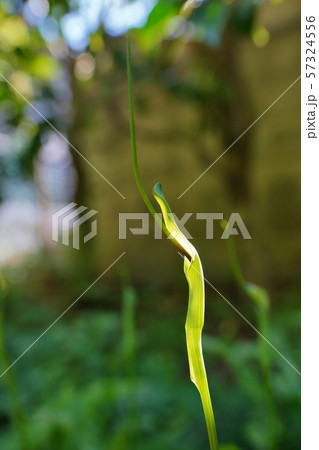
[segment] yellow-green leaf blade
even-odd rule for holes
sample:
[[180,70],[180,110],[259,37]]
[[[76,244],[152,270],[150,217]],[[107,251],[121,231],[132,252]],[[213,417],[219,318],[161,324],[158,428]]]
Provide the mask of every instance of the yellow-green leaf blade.
[[202,331],[204,323],[205,301],[204,276],[200,259],[195,247],[190,243],[177,226],[169,206],[162,191],[161,185],[158,183],[153,190],[154,196],[161,208],[166,228],[170,233],[170,238],[175,245],[180,249],[182,247],[184,255],[184,271],[189,287],[189,295],[187,316],[185,325],[187,350],[190,370],[190,375],[191,379],[198,389],[201,398],[209,439],[211,450],[218,450],[218,443],[216,429],[209,389],[202,351]]

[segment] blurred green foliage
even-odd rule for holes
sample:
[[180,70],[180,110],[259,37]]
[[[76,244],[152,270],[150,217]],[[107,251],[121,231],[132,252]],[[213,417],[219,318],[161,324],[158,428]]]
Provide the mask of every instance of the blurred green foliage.
[[[38,1],[0,0],[0,99],[1,103],[0,120],[2,132],[11,137],[0,159],[0,170],[1,180],[28,177],[32,176],[34,159],[50,128],[45,118],[62,133],[66,133],[71,120],[70,111],[67,101],[71,97],[70,87],[67,83],[68,73],[79,52],[66,46],[71,43],[65,37],[63,21],[70,16],[88,21],[87,26],[82,29],[84,43],[81,48],[94,58],[107,46],[112,52],[112,45],[107,44],[107,34],[111,32],[103,21],[114,6],[102,1],[93,26],[89,21],[89,5],[86,1],[54,1],[49,3],[45,0]],[[148,1],[149,14],[144,25],[135,30],[136,41],[146,57],[151,58],[161,54],[161,45],[165,42],[169,45],[175,41],[200,42],[218,48],[227,29],[234,33],[239,32],[251,36],[258,6],[264,2],[251,0],[229,1],[218,0],[206,1],[197,0],[185,2],[178,0],[160,0],[156,2]],[[173,79],[168,84],[169,89],[197,98],[205,102],[215,101],[227,87],[227,83],[217,71],[214,76],[205,75],[207,69],[199,67],[193,69],[199,77],[187,77],[172,70]],[[134,24],[124,24],[117,32],[117,38],[130,28],[134,28]],[[31,102],[43,116],[36,113],[26,101]],[[118,58],[118,50],[114,48],[114,60]],[[126,1],[120,6],[130,5],[131,1]],[[168,64],[174,66],[172,59]],[[121,15],[120,8],[116,14]]]
[[[172,293],[142,290],[135,291],[129,283],[127,267],[122,266],[123,285],[121,290],[105,284],[95,287],[61,320],[11,369],[16,376],[21,402],[27,418],[27,427],[33,449],[129,449],[182,449],[208,448],[208,442],[198,394],[189,382],[189,378],[184,331],[185,301]],[[209,382],[211,387],[217,427],[221,444],[228,444],[230,449],[265,450],[270,448],[267,424],[268,418],[259,360],[259,352],[256,340],[241,334],[211,334],[211,325],[207,324],[203,338],[203,345]],[[24,289],[29,289],[28,282],[17,287],[16,278],[19,274],[11,270],[7,275],[7,292],[5,304],[5,327],[6,345],[12,361],[22,353],[58,315],[57,307],[49,307],[41,292],[29,292],[26,298]],[[299,424],[300,395],[298,375],[275,353],[269,349],[273,390],[279,418],[278,429],[278,448],[300,449]],[[270,318],[269,331],[273,342],[285,354],[298,361],[298,350],[295,346],[293,337],[299,327],[299,312],[294,308]],[[10,422],[11,410],[10,398],[2,379],[0,383],[0,447],[10,450],[19,450],[18,437]],[[220,323],[231,320],[228,308],[219,318]],[[182,309],[168,310],[167,306],[173,302],[183,305]],[[38,266],[37,277],[45,283],[46,275]],[[207,302],[211,301],[211,293],[207,292]]]

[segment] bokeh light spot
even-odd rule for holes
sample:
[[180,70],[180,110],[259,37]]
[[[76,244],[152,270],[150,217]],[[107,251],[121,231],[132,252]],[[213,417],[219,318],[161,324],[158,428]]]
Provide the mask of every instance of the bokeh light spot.
[[49,11],[49,4],[47,0],[29,0],[28,4],[30,9],[34,15],[35,16],[40,19],[44,18],[48,15]]
[[[31,79],[29,76],[24,73],[20,71],[15,71],[10,75],[9,79],[10,83],[22,94],[26,97],[31,97],[33,94],[33,89]],[[18,101],[25,101],[18,96],[16,97],[20,100]]]
[[87,53],[82,53],[77,59],[75,65],[74,71],[77,78],[81,81],[87,81],[92,78],[95,68],[95,61],[93,57],[89,54]]
[[17,47],[21,47],[26,45],[29,41],[29,34],[27,26],[21,17],[15,16],[6,18],[7,19],[3,20],[0,28],[0,46],[9,51]]
[[252,34],[252,39],[255,45],[260,48],[264,47],[268,44],[270,37],[269,31],[264,27],[260,27],[256,29],[255,29]]
[[104,50],[104,44],[102,36],[99,34],[92,34],[90,38],[90,42],[89,46],[92,51],[96,53],[98,53]]

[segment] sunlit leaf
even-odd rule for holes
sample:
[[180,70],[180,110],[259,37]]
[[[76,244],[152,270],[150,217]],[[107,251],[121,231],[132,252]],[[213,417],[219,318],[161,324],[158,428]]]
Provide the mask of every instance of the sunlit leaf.
[[52,80],[57,78],[59,74],[59,62],[52,57],[48,55],[38,55],[31,61],[29,69],[31,74],[42,80]]
[[140,30],[137,30],[136,35],[142,48],[147,51],[153,50],[167,35],[167,26],[170,20],[178,15],[179,11],[178,5],[174,2],[169,2],[164,0],[160,0],[154,7],[150,14],[146,23]]
[[30,37],[29,32],[27,26],[22,18],[18,16],[14,16],[10,17],[7,17],[1,20],[0,31],[0,48],[2,47],[6,51],[12,51],[14,48],[26,46],[29,42]]
[[178,248],[182,247],[184,250],[184,271],[189,287],[189,298],[187,316],[185,325],[187,349],[190,371],[190,378],[196,386],[200,395],[203,407],[211,449],[218,449],[218,444],[215,423],[210,395],[203,356],[202,349],[202,331],[204,324],[205,302],[204,276],[200,258],[195,248],[186,238],[177,226],[169,206],[162,191],[161,183],[157,183],[153,190],[154,196],[161,208],[166,228],[170,233],[169,237]]

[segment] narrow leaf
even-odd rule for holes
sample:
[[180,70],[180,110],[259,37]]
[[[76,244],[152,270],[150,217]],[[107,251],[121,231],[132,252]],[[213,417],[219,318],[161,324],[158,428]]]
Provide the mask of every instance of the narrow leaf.
[[184,252],[184,271],[189,287],[189,298],[187,316],[185,325],[186,335],[186,340],[191,379],[198,389],[201,399],[204,412],[211,450],[218,450],[218,443],[215,423],[211,400],[207,378],[202,350],[202,330],[204,323],[205,301],[204,276],[200,258],[194,246],[190,243],[177,226],[169,206],[162,191],[161,183],[157,183],[153,190],[154,196],[161,208],[166,228],[170,233],[169,237],[178,248],[183,248]]

